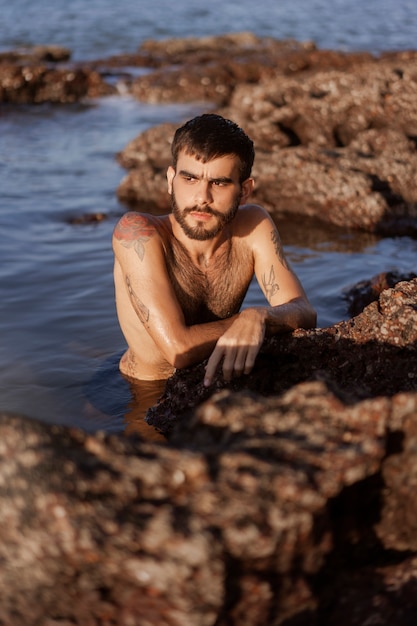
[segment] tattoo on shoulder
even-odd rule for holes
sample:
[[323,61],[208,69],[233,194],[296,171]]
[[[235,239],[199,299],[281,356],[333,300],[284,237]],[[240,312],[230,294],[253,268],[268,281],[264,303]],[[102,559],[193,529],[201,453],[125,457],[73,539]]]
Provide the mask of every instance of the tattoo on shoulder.
[[135,311],[143,325],[146,327],[149,325],[150,311],[139,298],[135,292],[130,281],[129,277],[127,275],[126,279],[126,283],[130,296],[131,301]]
[[262,277],[262,282],[264,287],[264,291],[268,302],[271,303],[272,298],[277,292],[280,288],[276,281],[274,268],[272,264],[268,278],[265,272]]
[[274,245],[275,249],[275,251],[280,262],[286,269],[289,269],[289,267],[285,257],[282,242],[278,232],[275,228],[271,232],[271,239]]
[[129,248],[133,247],[140,259],[143,260],[145,252],[145,248],[144,244],[149,241],[156,231],[155,227],[148,218],[139,214],[132,213],[126,214],[121,218],[116,226],[114,233],[115,238],[125,247]]

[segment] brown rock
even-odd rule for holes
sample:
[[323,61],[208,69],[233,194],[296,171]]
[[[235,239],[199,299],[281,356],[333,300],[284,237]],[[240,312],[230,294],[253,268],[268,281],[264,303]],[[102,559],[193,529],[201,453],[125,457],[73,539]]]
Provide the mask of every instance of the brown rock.
[[[417,469],[415,461],[417,448],[417,405],[410,396],[398,396],[393,406],[393,418],[391,424],[392,431],[396,433],[398,439],[396,451],[383,463],[382,473],[385,482],[384,503],[380,521],[377,526],[377,533],[384,545],[394,550],[401,551],[417,551],[417,535],[415,490],[417,481]],[[412,373],[416,376],[416,369]]]
[[203,365],[173,376],[169,393],[152,414],[169,420],[169,442],[164,445],[122,436],[91,435],[6,415],[0,416],[0,559],[1,619],[16,626],[58,622],[76,625],[144,623],[167,624],[312,626],[361,625],[372,619],[384,626],[412,624],[417,606],[415,598],[415,455],[417,427],[417,282],[417,278],[386,290],[356,318],[327,329],[295,332],[269,341],[252,376],[235,380],[228,390],[219,378],[204,403],[201,381]]
[[72,69],[64,70],[50,69],[42,65],[12,65],[4,63],[0,65],[0,102],[18,104],[37,104],[45,102],[64,103],[73,103],[87,97],[96,97],[113,93],[114,89],[104,83],[98,73],[80,69]]
[[60,46],[52,45],[45,45],[41,46],[35,46],[22,48],[15,50],[0,53],[0,63],[15,63],[24,65],[25,64],[31,63],[35,64],[48,62],[49,63],[58,63],[70,61],[71,51],[68,49]]
[[415,273],[400,273],[396,271],[391,271],[378,274],[370,279],[362,281],[344,291],[344,297],[347,301],[349,314],[353,316],[357,315],[369,304],[374,301],[377,301],[380,295],[384,290],[395,286],[398,282],[405,281],[409,281],[417,277]]
[[393,288],[382,291],[377,302],[373,302],[360,314],[351,320],[340,322],[329,328],[295,331],[291,334],[275,336],[266,341],[257,361],[256,367],[250,375],[235,379],[229,386],[224,382],[220,371],[212,389],[203,387],[204,363],[188,370],[180,370],[170,378],[160,403],[148,411],[147,421],[168,434],[178,421],[188,420],[188,412],[210,396],[213,390],[218,391],[226,387],[234,390],[249,389],[262,394],[281,393],[301,382],[323,380],[343,401],[352,403],[364,398],[374,398],[378,396],[392,396],[400,392],[417,390],[417,308],[417,278],[408,282],[400,282]]
[[[222,106],[219,112],[241,124],[254,139],[257,150],[254,172],[257,183],[253,199],[268,208],[273,215],[296,214],[316,218],[343,228],[360,229],[385,235],[415,235],[417,230],[417,161],[415,140],[417,124],[416,52],[400,53],[374,58],[369,55],[347,55],[281,44],[270,40],[254,40],[251,46],[236,43],[229,47],[220,40],[211,40],[207,49],[202,41],[200,50],[195,42],[171,42],[177,68],[164,68],[135,80],[132,88],[138,97],[154,101],[206,101],[214,106]],[[160,179],[157,169],[155,185],[150,190],[145,181],[151,172],[132,168],[119,189],[119,198],[133,208],[146,206],[149,211],[154,204],[157,211],[169,210],[169,194],[157,190]],[[163,163],[169,162],[169,145],[165,126],[160,132],[154,130],[153,137]],[[128,149],[130,164],[134,161],[131,144]],[[141,151],[141,167],[148,162]]]
[[[131,440],[90,436],[2,415],[0,421],[1,437],[0,468],[0,557],[2,564],[0,575],[1,619],[5,624],[28,626],[47,623],[94,624],[118,624],[139,623],[183,625],[197,623],[212,625],[223,602],[223,585],[224,567],[219,548],[203,518],[190,517],[187,493],[198,493],[202,503],[210,483],[204,459],[200,456],[161,447],[157,450],[142,448]],[[168,500],[177,493],[174,508]]]

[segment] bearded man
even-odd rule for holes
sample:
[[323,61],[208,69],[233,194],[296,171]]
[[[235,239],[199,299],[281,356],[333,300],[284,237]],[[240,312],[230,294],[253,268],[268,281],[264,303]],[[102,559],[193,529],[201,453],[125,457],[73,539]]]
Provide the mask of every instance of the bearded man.
[[[133,212],[126,213],[115,227],[113,241],[115,259],[114,276],[118,319],[128,346],[120,361],[120,371],[131,380],[165,380],[178,368],[184,368],[208,359],[204,381],[205,386],[211,385],[217,368],[221,366],[225,381],[250,372],[266,335],[290,331],[299,327],[308,328],[316,325],[316,315],[298,279],[286,260],[277,228],[265,208],[249,202],[254,183],[251,173],[254,159],[253,143],[243,130],[233,122],[215,114],[205,114],[190,120],[176,131],[172,145],[172,163],[167,172],[168,191],[172,201],[172,213],[162,216]],[[265,305],[241,308],[254,274],[265,297]]]

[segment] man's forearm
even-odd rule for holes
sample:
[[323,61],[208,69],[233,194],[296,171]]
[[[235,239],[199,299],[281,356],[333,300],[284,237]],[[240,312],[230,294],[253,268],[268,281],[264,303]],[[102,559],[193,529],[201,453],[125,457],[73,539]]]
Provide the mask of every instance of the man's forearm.
[[265,328],[266,334],[269,336],[285,332],[290,332],[298,328],[304,328],[306,329],[315,327],[317,322],[317,316],[315,311],[308,301],[304,298],[300,297],[293,300],[287,303],[273,307],[266,307]]
[[201,362],[210,356],[219,338],[229,329],[238,315],[235,315],[228,318],[202,324],[197,324],[186,327],[181,334],[181,338],[171,342],[169,361],[178,369],[190,366]]
[[[313,328],[316,323],[316,313],[309,303],[303,298],[296,298],[288,303],[273,307],[250,307],[240,313],[229,318],[208,323],[187,326],[181,334],[181,340],[171,341],[169,361],[178,369],[193,365],[203,361],[211,355],[218,341],[234,323],[238,318],[242,318],[239,322],[238,339],[243,340],[242,327],[243,318],[258,327],[263,326],[266,335],[272,335],[284,332],[290,332],[297,328]],[[263,330],[256,333],[263,334]],[[253,334],[252,330],[249,335]]]

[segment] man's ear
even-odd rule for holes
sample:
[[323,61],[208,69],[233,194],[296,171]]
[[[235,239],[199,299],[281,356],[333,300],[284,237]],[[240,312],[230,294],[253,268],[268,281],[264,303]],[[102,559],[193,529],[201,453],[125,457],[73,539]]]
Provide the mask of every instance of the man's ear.
[[175,177],[175,172],[174,168],[170,165],[167,170],[168,194],[172,194],[172,190],[174,175]]
[[241,190],[240,205],[242,205],[246,203],[253,190],[254,186],[254,179],[252,178],[248,178],[243,182],[241,186]]

